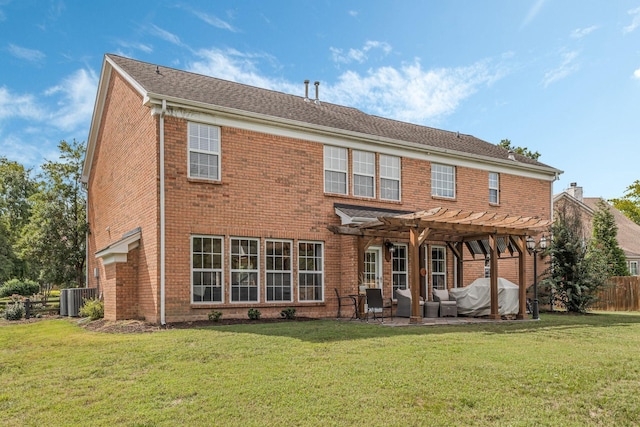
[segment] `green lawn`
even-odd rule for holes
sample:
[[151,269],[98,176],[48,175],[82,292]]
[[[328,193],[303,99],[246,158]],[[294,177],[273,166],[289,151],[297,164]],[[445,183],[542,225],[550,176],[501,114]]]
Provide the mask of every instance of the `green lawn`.
[[278,425],[282,426],[379,425],[405,426],[466,425],[530,426],[545,425],[640,425],[640,314],[599,314],[584,316],[542,314],[540,322],[392,328],[357,322],[320,321],[228,326],[138,334],[112,334],[89,332],[66,320],[46,320],[35,323],[0,327],[0,425],[155,426],[159,425],[252,426]]

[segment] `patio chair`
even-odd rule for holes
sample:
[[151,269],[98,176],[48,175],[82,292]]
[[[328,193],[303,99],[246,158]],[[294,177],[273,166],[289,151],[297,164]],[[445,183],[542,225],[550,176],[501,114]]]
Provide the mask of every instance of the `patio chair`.
[[[396,317],[411,317],[411,301],[412,301],[410,289],[397,289],[396,292],[397,307],[396,310]],[[423,313],[424,300],[420,296],[420,313]]]
[[341,296],[337,288],[334,288],[338,302],[337,318],[341,318],[341,310],[343,306],[348,307],[353,307],[353,313],[351,319],[357,318],[357,302],[355,296]]
[[390,316],[393,320],[392,304],[390,299],[388,299],[386,304],[382,296],[382,290],[379,288],[367,288],[366,291],[367,305],[367,309],[366,318],[368,322],[370,312],[373,312],[374,320],[378,317],[378,309],[380,315],[381,321],[384,322],[384,310],[388,308],[390,312]]
[[457,303],[454,297],[449,293],[447,289],[441,290],[437,289],[433,289],[433,300],[440,303],[439,317],[444,317],[450,316],[457,317]]

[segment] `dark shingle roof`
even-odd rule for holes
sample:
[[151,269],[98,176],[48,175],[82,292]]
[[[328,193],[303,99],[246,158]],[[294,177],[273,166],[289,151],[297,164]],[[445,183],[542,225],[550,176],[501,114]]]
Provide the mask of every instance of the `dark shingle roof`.
[[[144,90],[151,94],[227,108],[308,124],[412,143],[467,154],[507,160],[508,152],[503,148],[472,136],[384,118],[367,114],[357,109],[324,102],[317,106],[313,101],[305,102],[303,97],[255,87],[179,70],[178,70],[110,54],[106,56],[138,83]],[[550,167],[542,163],[516,154],[516,158],[519,163],[544,167]]]

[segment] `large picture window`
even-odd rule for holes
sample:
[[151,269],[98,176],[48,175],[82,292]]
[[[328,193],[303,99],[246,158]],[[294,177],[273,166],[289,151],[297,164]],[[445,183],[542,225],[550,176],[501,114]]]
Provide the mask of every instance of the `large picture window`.
[[368,197],[371,198],[375,197],[375,153],[359,151],[354,150],[352,154],[353,156],[353,192],[354,196]]
[[323,301],[323,244],[319,242],[304,242],[302,241],[298,243],[298,297],[299,301]]
[[213,180],[220,180],[220,127],[194,123],[188,123],[189,177]]
[[499,173],[490,172],[488,176],[489,178],[488,182],[489,190],[489,202],[493,204],[499,204]]
[[292,301],[292,274],[291,251],[292,245],[290,241],[267,240],[265,244],[266,266],[266,301]]
[[343,194],[347,194],[348,155],[347,149],[330,146],[324,146],[324,172],[325,192],[330,193]]
[[396,244],[394,247],[394,251],[392,255],[392,275],[393,299],[396,299],[396,291],[399,289],[407,289],[408,278],[407,263],[407,246]]
[[191,256],[192,272],[192,301],[195,303],[218,303],[223,302],[223,239],[220,237],[202,236],[192,236],[192,252]]
[[400,157],[385,155],[380,155],[379,159],[380,165],[380,198],[388,200],[400,200],[400,185],[401,181],[400,166]]
[[442,246],[431,246],[431,275],[432,289],[446,289],[446,248]]
[[455,198],[455,170],[454,166],[436,164],[432,164],[431,173],[431,178],[432,196],[451,198]]
[[259,240],[255,239],[237,238],[231,238],[231,302],[257,302],[259,297],[258,293],[259,285]]

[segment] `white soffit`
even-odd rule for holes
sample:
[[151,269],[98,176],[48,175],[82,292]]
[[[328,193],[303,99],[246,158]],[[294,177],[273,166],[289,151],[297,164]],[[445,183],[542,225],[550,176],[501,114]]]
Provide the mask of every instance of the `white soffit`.
[[103,265],[108,265],[120,262],[127,262],[127,256],[129,252],[139,246],[141,235],[141,229],[139,227],[129,232],[124,234],[122,239],[97,252],[95,256],[103,259]]

